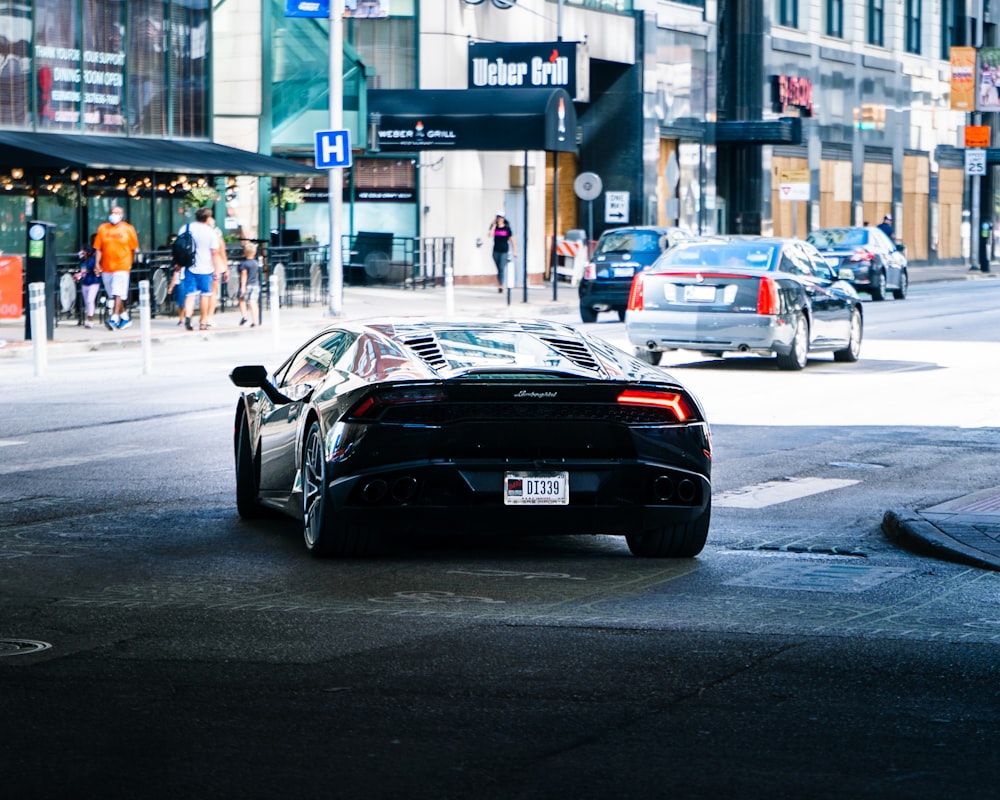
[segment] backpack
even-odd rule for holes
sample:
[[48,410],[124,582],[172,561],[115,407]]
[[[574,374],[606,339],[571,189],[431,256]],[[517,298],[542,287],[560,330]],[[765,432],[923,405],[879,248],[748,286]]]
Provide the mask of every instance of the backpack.
[[194,264],[197,247],[196,242],[190,230],[190,224],[188,224],[175,240],[172,245],[172,257],[175,264],[182,267],[189,267]]

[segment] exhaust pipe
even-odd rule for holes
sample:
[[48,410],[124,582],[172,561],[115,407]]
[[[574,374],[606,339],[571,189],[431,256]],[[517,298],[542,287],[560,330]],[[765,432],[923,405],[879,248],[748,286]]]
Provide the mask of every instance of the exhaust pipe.
[[696,486],[692,480],[686,478],[681,480],[677,487],[680,500],[686,503],[689,503],[693,501],[696,495]]
[[386,481],[379,479],[375,479],[365,484],[362,490],[362,496],[365,501],[372,504],[379,503],[386,495],[388,488]]
[[655,350],[656,345],[655,341],[651,340],[646,343],[646,345],[647,349],[651,350]]
[[394,502],[401,503],[407,503],[415,497],[417,488],[417,480],[411,476],[406,476],[398,479],[393,482],[391,490],[391,495]]
[[653,483],[653,490],[657,499],[661,501],[667,501],[673,496],[674,490],[674,484],[672,479],[667,474],[656,478]]
[[750,352],[750,348],[747,344],[742,344],[738,346],[738,351],[742,353]]

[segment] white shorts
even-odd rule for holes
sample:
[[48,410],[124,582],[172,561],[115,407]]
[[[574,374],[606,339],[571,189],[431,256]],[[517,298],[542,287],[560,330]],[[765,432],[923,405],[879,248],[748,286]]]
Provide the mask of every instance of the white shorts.
[[125,302],[128,298],[130,282],[130,271],[121,270],[123,271],[103,272],[101,276],[107,297],[121,297]]

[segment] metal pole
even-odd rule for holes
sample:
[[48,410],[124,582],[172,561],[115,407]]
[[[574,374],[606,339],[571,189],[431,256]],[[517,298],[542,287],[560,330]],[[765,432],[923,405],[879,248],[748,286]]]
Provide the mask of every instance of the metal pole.
[[[343,308],[343,263],[340,231],[341,227],[343,180],[341,168],[328,169],[329,197],[329,247],[328,270],[329,295],[328,312],[330,316],[340,316]],[[343,126],[343,22],[344,0],[331,0],[329,10],[329,117],[331,130],[341,130]]]
[[[970,221],[970,270],[976,270],[981,268],[980,254],[982,247],[982,232],[980,228],[981,175],[971,176]],[[973,9],[974,23],[970,17],[966,18],[967,25],[967,34],[966,41],[972,41],[978,55],[983,43],[983,5],[982,0],[975,0]],[[982,117],[977,110],[971,116],[973,125],[980,125]],[[975,24],[974,38],[969,29]],[[978,88],[976,94],[978,98]]]
[[557,252],[558,206],[558,152],[553,150],[553,190],[552,211],[553,219],[551,251],[550,255],[552,278],[552,299],[557,301],[558,289]]
[[527,262],[528,248],[528,195],[529,153],[526,149],[524,155],[523,172],[522,181],[524,194],[523,199],[523,214],[522,275],[522,302],[528,303],[528,266]]
[[45,333],[47,329],[46,306],[46,284],[42,282],[35,282],[28,285],[29,301],[29,311],[31,328],[34,333],[33,337],[34,365],[34,376],[41,376],[45,373],[47,366],[47,339]]
[[150,297],[150,280],[142,280],[138,282],[139,298],[140,322],[140,330],[142,361],[142,368],[141,373],[144,375],[151,374],[152,370],[151,349],[151,320]]
[[276,275],[272,274],[269,278],[270,320],[270,324],[272,331],[272,338],[273,344],[276,350],[280,347],[280,291],[278,279]]

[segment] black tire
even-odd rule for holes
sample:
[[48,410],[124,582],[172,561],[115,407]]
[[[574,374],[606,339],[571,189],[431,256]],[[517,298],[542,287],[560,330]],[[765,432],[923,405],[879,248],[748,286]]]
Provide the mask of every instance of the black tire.
[[886,297],[886,277],[884,272],[880,268],[872,278],[869,291],[872,301],[883,301]]
[[328,510],[326,464],[324,445],[319,423],[314,420],[309,426],[302,458],[302,472],[303,532],[306,547],[314,557],[374,555],[378,550],[378,536],[365,527],[336,521],[336,514]]
[[660,351],[649,350],[645,348],[635,348],[635,355],[638,359],[654,366],[659,365],[662,357],[662,352]]
[[834,360],[838,362],[852,363],[858,361],[860,355],[861,343],[863,335],[863,324],[860,310],[854,307],[852,314],[849,343],[846,348],[834,352]]
[[791,349],[787,355],[777,354],[777,364],[780,369],[795,371],[804,369],[808,361],[809,335],[808,324],[804,316],[800,314],[796,320],[796,331],[791,344]]
[[702,551],[707,540],[711,515],[711,502],[709,501],[703,513],[692,521],[626,535],[627,544],[632,554],[638,557],[659,558],[688,558],[696,556]]
[[906,298],[908,291],[908,275],[905,269],[900,272],[900,286],[892,292],[894,298],[898,300],[902,300]]
[[626,310],[624,309],[619,309],[617,312],[619,320],[619,321],[624,322],[626,317]]
[[259,456],[254,456],[246,413],[239,413],[234,440],[236,491],[236,502],[238,514],[245,519],[257,519],[267,515],[266,509],[258,502],[260,479],[260,465]]
[[597,319],[597,313],[593,308],[582,306],[580,306],[580,314],[582,322],[587,323],[594,323]]

